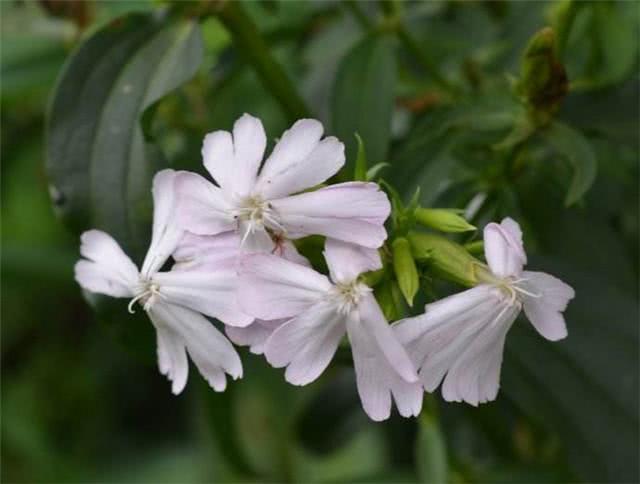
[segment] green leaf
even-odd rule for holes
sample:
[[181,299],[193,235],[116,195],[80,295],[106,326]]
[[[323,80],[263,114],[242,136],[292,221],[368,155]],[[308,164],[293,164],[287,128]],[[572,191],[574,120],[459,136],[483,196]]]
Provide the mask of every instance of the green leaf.
[[543,136],[551,145],[555,150],[566,158],[572,166],[574,173],[568,190],[565,199],[565,205],[569,206],[575,203],[582,198],[592,185],[596,177],[597,167],[597,162],[595,154],[586,138],[580,133],[569,126],[558,121],[554,121],[549,127],[542,132]]
[[[451,151],[459,148],[461,136],[467,133],[485,133],[493,138],[487,144],[493,144],[503,138],[521,114],[521,109],[511,98],[500,98],[488,97],[477,102],[462,102],[455,106],[445,106],[429,112],[415,125],[397,153],[392,157],[394,170],[389,170],[388,174],[391,184],[399,188],[407,197],[418,187],[422,188],[420,202],[423,206],[433,205],[440,195],[461,180],[461,164]],[[495,153],[491,153],[491,159],[495,160]]]
[[442,484],[447,482],[448,469],[446,445],[441,431],[437,421],[430,415],[423,411],[419,418],[418,434],[415,451],[419,482],[434,484]]
[[357,132],[355,136],[357,140],[358,146],[356,161],[355,160],[354,179],[356,181],[365,181],[368,179],[367,166],[367,160],[365,147],[361,137]]
[[194,75],[202,61],[202,42],[198,25],[191,21],[175,21],[153,14],[131,14],[114,21],[93,35],[71,56],[62,73],[52,97],[47,126],[48,131],[46,164],[53,201],[57,210],[76,232],[93,227],[106,230],[118,240],[126,250],[140,257],[147,244],[151,209],[150,187],[153,174],[164,165],[163,157],[157,149],[145,142],[139,121],[144,110]]
[[390,142],[391,128],[391,119],[394,102],[394,91],[396,79],[396,61],[391,37],[384,35],[370,35],[359,43],[344,57],[339,65],[332,94],[332,125],[335,135],[347,143],[347,163],[346,173],[352,172],[357,152],[357,144],[353,134],[358,133],[366,146],[368,159],[373,162],[379,162],[386,159]]
[[638,50],[639,16],[637,6],[634,2],[575,2],[577,11],[574,15],[575,19],[574,24],[575,28],[571,29],[566,57],[572,80],[572,89],[581,90],[599,89],[616,84],[632,77],[637,63]]
[[514,325],[507,339],[502,384],[505,393],[531,417],[558,433],[565,445],[570,463],[583,479],[592,482],[636,482],[638,478],[637,450],[639,441],[638,395],[638,305],[633,294],[626,294],[612,286],[608,280],[597,273],[589,273],[567,267],[557,260],[533,260],[529,266],[550,272],[571,284],[576,291],[576,299],[570,303],[565,314],[569,335],[561,342],[551,343],[540,337],[527,321],[521,320]]

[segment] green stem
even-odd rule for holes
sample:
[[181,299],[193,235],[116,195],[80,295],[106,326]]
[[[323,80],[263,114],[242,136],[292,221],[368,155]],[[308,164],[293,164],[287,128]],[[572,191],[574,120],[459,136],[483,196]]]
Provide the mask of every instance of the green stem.
[[277,100],[291,122],[301,118],[310,117],[310,111],[293,84],[282,67],[272,55],[270,50],[254,23],[247,13],[242,3],[238,1],[225,1],[217,12],[218,17],[231,34],[233,38],[233,44],[252,66],[265,86]]

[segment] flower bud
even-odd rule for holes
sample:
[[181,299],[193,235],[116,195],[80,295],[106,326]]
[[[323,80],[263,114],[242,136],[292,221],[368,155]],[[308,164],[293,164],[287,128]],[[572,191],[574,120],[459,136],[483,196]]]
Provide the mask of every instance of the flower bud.
[[387,321],[393,321],[402,317],[402,309],[404,305],[402,299],[398,285],[394,280],[388,279],[376,287],[374,293],[377,301]]
[[470,242],[465,244],[464,247],[469,253],[475,256],[476,255],[482,255],[484,252],[484,241],[482,240],[475,240],[477,241]]
[[460,215],[455,210],[449,209],[431,209],[418,207],[414,212],[415,220],[419,223],[427,227],[444,232],[453,233],[463,232],[476,230],[476,227],[470,224]]
[[466,286],[472,286],[478,283],[478,273],[483,270],[484,264],[474,257],[461,245],[451,241],[444,237],[434,234],[414,232],[410,232],[408,237],[415,260],[428,263],[431,269],[440,277]]
[[557,110],[561,102],[568,92],[568,81],[565,69],[556,54],[556,42],[554,30],[547,27],[534,34],[525,51],[522,61],[521,74],[517,88],[520,94],[533,113],[537,114],[536,118],[541,122],[548,121],[553,113]]
[[409,241],[403,237],[399,237],[394,240],[392,244],[393,258],[393,264],[396,277],[400,289],[409,306],[412,306],[414,297],[418,290],[419,286],[419,278]]

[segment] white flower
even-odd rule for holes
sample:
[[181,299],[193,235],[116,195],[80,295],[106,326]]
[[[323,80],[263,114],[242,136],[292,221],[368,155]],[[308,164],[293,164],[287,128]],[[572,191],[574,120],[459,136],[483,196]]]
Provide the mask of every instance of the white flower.
[[83,258],[75,265],[75,278],[85,290],[120,298],[130,298],[129,311],[137,303],[141,304],[149,316],[156,330],[159,370],[172,381],[173,394],[181,393],[186,383],[188,374],[187,352],[203,376],[217,392],[226,388],[225,372],[235,379],[242,376],[241,362],[233,346],[201,313],[221,320],[227,324],[247,326],[253,319],[240,311],[235,296],[237,278],[235,267],[207,267],[206,271],[197,267],[189,268],[182,264],[167,272],[160,271],[174,250],[183,233],[173,220],[174,210],[174,171],[164,170],[156,175],[153,182],[154,212],[152,241],[140,271],[110,235],[98,230],[91,230],[82,234],[80,251]]
[[244,257],[240,270],[239,301],[244,310],[257,318],[268,320],[284,318],[290,319],[278,327],[268,339],[264,351],[267,360],[275,367],[287,367],[285,377],[288,382],[297,385],[305,385],[316,379],[328,365],[346,332],[351,344],[357,380],[358,391],[365,411],[374,420],[384,420],[390,416],[392,394],[400,412],[404,416],[417,415],[421,409],[422,393],[413,364],[388,325],[369,287],[359,281],[359,274],[382,267],[377,251],[328,238],[324,253],[332,280],[310,268],[271,255],[257,254]]
[[239,234],[244,248],[249,252],[271,252],[274,247],[273,236],[290,240],[314,234],[323,235],[373,248],[380,247],[387,236],[383,225],[390,211],[388,199],[375,183],[343,183],[296,195],[291,195],[321,184],[337,172],[344,164],[344,145],[333,136],[322,139],[323,127],[318,121],[310,119],[299,120],[283,134],[270,155],[260,169],[266,145],[266,136],[260,120],[245,114],[234,123],[233,132],[217,131],[205,136],[202,152],[204,165],[217,185],[194,173],[182,172],[177,177],[179,216],[187,231],[200,235],[213,235],[233,230]]
[[446,401],[462,401],[475,405],[495,399],[498,391],[501,365],[506,334],[522,309],[537,331],[545,338],[554,341],[567,337],[567,331],[562,313],[574,295],[573,289],[562,281],[546,273],[523,271],[526,258],[522,243],[522,233],[518,224],[507,217],[501,224],[491,223],[486,226],[484,232],[485,254],[491,273],[484,277],[484,283],[426,306],[424,314],[397,322],[394,326],[394,331],[419,369],[420,380],[428,392],[434,391],[443,379],[442,394]]
[[[240,255],[239,249],[240,239],[239,235],[234,232],[225,232],[225,233],[213,236],[201,236],[189,233],[185,234],[178,247],[173,253],[173,257],[176,262],[172,269],[197,269],[202,271],[211,270],[217,271],[223,268],[232,269],[237,269]],[[225,331],[229,339],[237,345],[250,347],[250,351],[255,354],[262,354],[264,350],[264,344],[273,331],[287,319],[268,321],[257,319],[248,326],[225,326]],[[296,263],[311,267],[308,260],[299,253],[290,241],[274,238],[274,246],[271,253]]]

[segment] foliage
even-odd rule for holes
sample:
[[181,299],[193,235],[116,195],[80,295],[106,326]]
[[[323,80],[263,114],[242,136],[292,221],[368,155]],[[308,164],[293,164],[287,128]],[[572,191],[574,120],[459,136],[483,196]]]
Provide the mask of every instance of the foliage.
[[[2,2],[2,271],[3,481],[252,481],[483,482],[638,481],[638,131],[637,38],[640,22],[634,2],[558,2],[140,2],[73,2],[85,8],[56,9],[53,2]],[[106,229],[140,258],[146,243],[150,216],[149,179],[160,166],[199,170],[202,135],[214,129],[226,129],[245,111],[260,117],[271,137],[299,117],[311,114],[347,144],[347,165],[338,178],[382,181],[395,205],[385,272],[374,275],[376,295],[388,318],[422,310],[424,303],[473,282],[476,228],[508,214],[521,222],[537,268],[559,275],[576,289],[577,297],[568,310],[569,338],[555,345],[539,339],[525,322],[517,323],[508,338],[499,400],[476,409],[444,402],[434,393],[420,419],[369,423],[359,409],[352,372],[339,363],[312,385],[300,389],[286,385],[280,373],[244,351],[245,378],[218,395],[193,382],[181,398],[173,398],[155,369],[152,330],[117,306],[90,312],[71,276],[79,232],[92,226]],[[51,211],[51,203],[69,229],[67,233]]]

